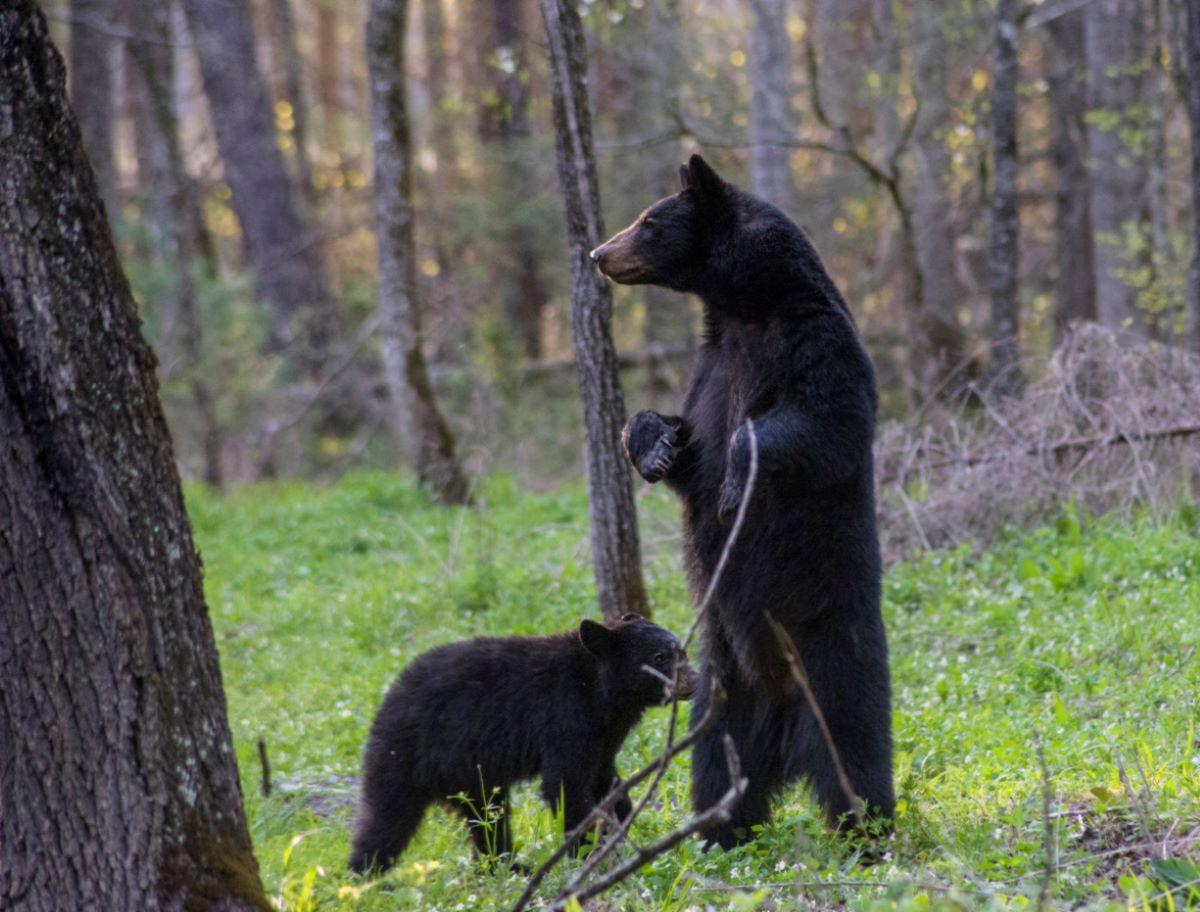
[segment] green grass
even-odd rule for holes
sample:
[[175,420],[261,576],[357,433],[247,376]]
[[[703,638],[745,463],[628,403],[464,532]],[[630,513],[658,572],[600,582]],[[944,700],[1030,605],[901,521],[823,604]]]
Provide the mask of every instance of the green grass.
[[[1052,856],[1060,866],[1050,888],[1054,907],[1181,908],[1197,871],[1200,843],[1182,839],[1200,826],[1200,550],[1194,509],[1169,519],[1080,521],[1068,512],[1053,526],[1014,536],[978,556],[966,546],[893,567],[884,582],[895,692],[897,835],[886,860],[868,867],[826,832],[807,794],[795,787],[755,843],[731,853],[702,855],[694,841],[659,859],[602,901],[612,910],[839,907],[859,909],[1035,908],[1043,877],[1046,822],[1039,743],[1050,775]],[[241,489],[222,499],[194,489],[188,501],[207,569],[206,591],[219,647],[250,822],[268,892],[287,909],[500,909],[512,904],[524,885],[520,877],[489,875],[473,862],[461,824],[435,810],[394,872],[376,882],[345,875],[351,813],[344,801],[375,706],[406,660],[435,645],[470,635],[545,632],[568,628],[595,610],[587,543],[586,503],[580,489],[528,495],[501,477],[485,486],[478,510],[440,510],[402,478],[369,473],[326,489],[280,484]],[[680,632],[692,613],[681,571],[677,510],[667,493],[649,488],[640,502],[649,589],[659,622]],[[682,758],[632,835],[645,844],[687,819],[688,765]],[[522,859],[535,865],[556,843],[554,821],[528,786],[516,795],[515,834]],[[620,766],[627,772],[654,755],[665,735],[666,712],[654,711],[626,744]],[[268,799],[259,796],[258,738],[267,742],[276,788]],[[801,891],[761,885],[791,881],[826,884]],[[737,898],[710,888],[719,884],[747,886]]]

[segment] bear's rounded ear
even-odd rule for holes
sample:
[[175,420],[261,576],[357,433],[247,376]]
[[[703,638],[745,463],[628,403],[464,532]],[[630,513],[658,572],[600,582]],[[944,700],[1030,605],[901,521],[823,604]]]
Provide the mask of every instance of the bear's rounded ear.
[[690,157],[687,167],[688,174],[687,181],[687,187],[696,187],[705,197],[716,198],[725,193],[727,186],[725,182],[699,154],[694,154]]
[[611,653],[615,645],[615,634],[608,627],[594,621],[586,619],[581,622],[579,629],[580,640],[585,649],[598,657],[605,657]]

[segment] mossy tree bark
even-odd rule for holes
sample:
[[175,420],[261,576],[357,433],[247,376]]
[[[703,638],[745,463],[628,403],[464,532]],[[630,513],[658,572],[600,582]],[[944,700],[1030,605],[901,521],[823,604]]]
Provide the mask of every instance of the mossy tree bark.
[[436,403],[422,348],[422,329],[416,294],[412,155],[405,69],[405,37],[408,15],[408,0],[372,0],[366,31],[366,42],[371,85],[375,215],[379,276],[378,296],[385,375],[393,405],[396,428],[408,459],[423,484],[428,485],[444,503],[462,504],[469,500],[469,487],[456,456],[452,434]]
[[559,178],[564,201],[570,259],[573,344],[585,422],[585,453],[592,552],[601,610],[607,619],[627,613],[648,614],[642,573],[636,511],[629,468],[619,439],[626,417],[612,330],[612,290],[592,265],[588,253],[604,240],[586,83],[587,64],[585,39],[579,15],[571,0],[539,0],[547,34]]
[[77,124],[66,106],[63,63],[49,41],[44,18],[33,0],[11,0],[0,13],[0,682],[0,908],[21,912],[64,909],[145,910],[268,910],[246,824],[214,640],[203,598],[200,559],[193,544],[169,436],[157,396],[154,357],[141,335],[136,308],[118,260]]

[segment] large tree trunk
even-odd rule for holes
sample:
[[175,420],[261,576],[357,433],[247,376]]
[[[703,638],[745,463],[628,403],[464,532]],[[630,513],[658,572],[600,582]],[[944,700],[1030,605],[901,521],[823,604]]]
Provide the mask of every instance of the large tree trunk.
[[1186,21],[1184,32],[1187,87],[1187,106],[1191,145],[1193,220],[1192,258],[1188,278],[1188,316],[1187,323],[1188,345],[1200,351],[1200,0],[1184,0]]
[[273,309],[272,345],[282,350],[298,335],[305,346],[298,357],[315,369],[335,331],[336,321],[313,230],[303,218],[276,141],[275,119],[270,94],[255,61],[253,26],[246,0],[183,0],[197,53],[217,141],[236,214],[241,225],[246,258],[256,274],[258,291]]
[[93,166],[109,220],[115,225],[120,214],[117,190],[117,175],[115,157],[115,99],[114,58],[120,47],[108,33],[118,25],[113,14],[117,6],[115,0],[70,0],[71,27],[69,49],[69,92],[71,104],[83,136],[84,145]]
[[379,277],[379,305],[385,373],[394,409],[396,426],[409,460],[422,483],[431,487],[442,502],[460,504],[469,501],[469,488],[455,455],[453,438],[435,400],[422,349],[421,320],[416,297],[414,223],[412,196],[412,157],[405,74],[405,39],[408,11],[408,0],[372,0],[366,31],[366,40],[372,99],[372,129],[375,167],[374,190]]
[[790,215],[795,215],[795,193],[790,164],[794,129],[790,110],[791,88],[790,44],[786,24],[786,5],[784,0],[752,0],[749,68],[751,94],[748,129],[750,148],[750,191],[769,201]]
[[77,126],[67,110],[62,62],[49,43],[44,19],[32,0],[9,0],[0,16],[0,286],[0,681],[0,908],[17,912],[89,909],[136,912],[149,909],[268,910],[246,824],[214,639],[203,599],[200,561],[191,537],[169,436],[157,396],[153,355],[141,336],[136,308],[119,264]]
[[624,401],[611,331],[612,289],[593,267],[588,253],[604,240],[586,84],[586,45],[581,22],[572,0],[539,0],[548,40],[559,180],[565,209],[571,271],[572,324],[575,362],[578,370],[585,427],[585,462],[588,485],[591,544],[600,606],[606,618],[648,611],[642,575],[637,519],[629,467],[619,438],[625,419]]
[[1122,278],[1121,272],[1140,264],[1130,261],[1132,252],[1126,233],[1130,227],[1141,238],[1149,237],[1148,213],[1146,207],[1147,170],[1143,152],[1130,146],[1122,136],[1130,115],[1142,103],[1147,11],[1142,0],[1093,0],[1084,8],[1086,33],[1085,48],[1089,77],[1088,159],[1091,165],[1091,212],[1093,228],[1095,283],[1099,320],[1106,326],[1145,332],[1145,314],[1139,309],[1137,291]]
[[944,136],[950,119],[947,96],[947,49],[939,17],[945,15],[935,3],[919,3],[914,10],[915,88],[920,105],[913,138],[916,151],[917,173],[913,203],[914,241],[920,276],[918,314],[910,341],[915,386],[921,392],[940,387],[950,375],[964,367],[966,344],[957,313],[965,298],[955,270],[955,232],[948,183],[951,172],[951,156]]
[[1019,244],[1017,114],[1019,30],[1018,17],[1020,0],[999,0],[996,17],[991,105],[991,126],[993,150],[993,169],[989,219],[989,287],[991,298],[991,372],[998,391],[1009,393],[1018,390],[1021,384],[1019,337],[1019,290],[1018,286]]
[[1057,177],[1055,193],[1055,256],[1056,262],[1054,316],[1055,342],[1060,343],[1071,323],[1096,320],[1096,313],[1089,180],[1086,162],[1086,132],[1087,86],[1085,74],[1083,11],[1074,11],[1052,19],[1047,25],[1053,47],[1051,68],[1048,77],[1049,97],[1053,112],[1052,155]]
[[168,210],[165,220],[169,228],[175,263],[176,303],[181,326],[181,346],[189,378],[203,456],[203,479],[218,489],[223,484],[221,435],[213,393],[205,373],[203,331],[194,273],[202,263],[204,241],[197,228],[200,218],[192,180],[186,169],[173,102],[174,68],[170,3],[132,3],[130,26],[142,40],[131,42],[129,51],[139,75],[143,95],[150,105],[154,132],[162,149],[160,178],[164,181]]
[[499,154],[488,154],[497,160],[500,179],[500,192],[506,203],[507,263],[511,264],[504,282],[504,312],[508,325],[519,339],[523,356],[536,361],[542,354],[541,313],[548,299],[540,268],[540,255],[533,229],[523,214],[522,201],[535,197],[538,192],[532,152],[532,131],[528,113],[529,94],[521,0],[490,0],[490,21],[485,27],[488,40],[484,50],[485,62],[495,96],[481,105],[480,135],[485,142],[495,144]]

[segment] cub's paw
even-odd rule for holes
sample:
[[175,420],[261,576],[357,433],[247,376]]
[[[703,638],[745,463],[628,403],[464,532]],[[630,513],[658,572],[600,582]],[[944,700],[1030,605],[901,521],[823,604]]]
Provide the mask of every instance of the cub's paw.
[[644,480],[654,483],[663,479],[671,470],[684,444],[683,421],[678,418],[667,418],[654,411],[641,411],[634,415],[624,427],[622,438],[627,456],[635,469]]

